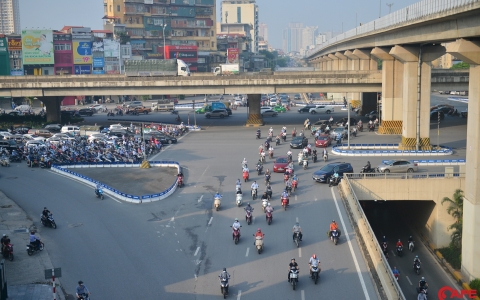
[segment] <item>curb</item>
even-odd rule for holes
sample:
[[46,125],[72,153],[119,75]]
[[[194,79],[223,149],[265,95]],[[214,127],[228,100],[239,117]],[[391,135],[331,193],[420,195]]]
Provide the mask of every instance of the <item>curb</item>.
[[245,124],[245,127],[258,127],[263,126],[266,124],[264,123],[262,124]]

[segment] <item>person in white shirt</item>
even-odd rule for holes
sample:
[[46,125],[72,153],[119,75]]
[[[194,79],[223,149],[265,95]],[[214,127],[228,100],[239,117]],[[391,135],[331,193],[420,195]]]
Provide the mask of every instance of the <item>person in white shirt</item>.
[[233,234],[235,230],[239,230],[238,231],[240,235],[240,229],[241,225],[238,220],[238,218],[235,218],[235,220],[232,226],[232,236],[233,238]]
[[310,256],[309,262],[310,268],[310,278],[312,275],[312,267],[318,267],[319,271],[320,274],[321,268],[319,266],[320,263],[316,255],[317,254],[313,254],[311,258]]

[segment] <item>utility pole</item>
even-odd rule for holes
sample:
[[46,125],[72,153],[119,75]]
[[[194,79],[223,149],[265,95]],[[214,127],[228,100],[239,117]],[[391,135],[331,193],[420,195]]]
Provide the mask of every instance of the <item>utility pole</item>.
[[393,3],[386,3],[386,4],[389,8],[389,15],[391,12],[391,7],[395,4]]
[[381,13],[382,1],[380,0],[380,4],[379,8],[380,6],[379,11],[379,18],[381,18]]

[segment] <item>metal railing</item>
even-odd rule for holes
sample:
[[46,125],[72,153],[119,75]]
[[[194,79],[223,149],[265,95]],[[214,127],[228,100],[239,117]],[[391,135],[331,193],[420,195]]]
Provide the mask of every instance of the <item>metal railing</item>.
[[[431,173],[425,172],[427,173],[394,173],[396,174],[388,173],[346,173],[344,177],[350,179],[421,179],[442,178],[465,178],[465,173],[460,173],[456,172],[452,173]],[[353,190],[352,191],[354,194]]]
[[395,27],[401,24],[418,20],[441,13],[445,13],[469,6],[480,1],[480,0],[424,0],[421,1],[372,21],[352,29],[334,37],[311,50],[307,52],[306,56],[308,57],[313,55],[328,46],[349,38],[359,35],[370,33],[374,31],[391,27]]
[[370,225],[367,218],[362,209],[358,199],[352,186],[349,179],[349,175],[365,175],[363,174],[345,174],[348,175],[343,177],[346,182],[354,199],[355,208],[351,208],[357,210],[361,217],[362,217],[367,228],[367,236],[362,238],[365,240],[367,239],[371,241],[375,244],[375,253],[368,253],[372,256],[377,255],[381,257],[379,259],[384,266],[388,277],[390,281],[393,286],[396,293],[397,293],[398,299],[406,299],[400,287],[393,274],[393,272],[388,262],[388,261],[384,255],[380,245],[378,242],[373,230]]

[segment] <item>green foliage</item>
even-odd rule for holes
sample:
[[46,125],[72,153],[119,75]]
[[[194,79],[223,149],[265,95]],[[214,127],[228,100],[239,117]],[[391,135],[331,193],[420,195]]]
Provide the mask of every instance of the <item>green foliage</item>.
[[480,279],[477,278],[477,279],[472,280],[469,284],[470,288],[476,290],[478,296],[480,292]]
[[382,70],[383,64],[383,60],[378,59],[377,62],[378,63],[377,68],[378,70]]
[[455,245],[451,244],[449,247],[441,248],[437,250],[442,254],[445,259],[453,268],[457,270],[461,268],[461,248],[455,246]]
[[462,189],[456,189],[453,195],[453,199],[447,198],[449,197],[444,197],[441,202],[442,204],[446,203],[450,204],[446,211],[457,221],[448,227],[449,230],[453,230],[451,236],[452,244],[461,249],[462,236],[463,222],[463,197],[464,197]]
[[469,69],[470,67],[470,65],[469,64],[464,62],[460,62],[460,63],[455,64],[449,69]]
[[120,44],[124,45],[128,42],[130,42],[130,36],[124,31],[121,31],[117,32],[117,34],[120,40]]

